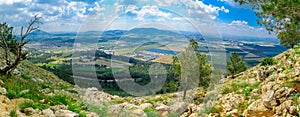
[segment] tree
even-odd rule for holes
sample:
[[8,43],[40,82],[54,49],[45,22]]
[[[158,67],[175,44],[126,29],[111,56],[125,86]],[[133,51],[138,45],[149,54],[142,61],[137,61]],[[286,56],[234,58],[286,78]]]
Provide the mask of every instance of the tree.
[[197,83],[199,82],[199,66],[198,62],[197,57],[193,48],[189,47],[184,50],[186,51],[184,51],[179,54],[181,70],[180,77],[181,75],[181,87],[183,91],[183,99],[184,101],[186,97],[186,93],[188,89],[195,87],[199,86],[198,85]]
[[246,63],[244,62],[242,58],[241,59],[237,53],[232,53],[231,57],[230,55],[230,60],[231,61],[227,62],[227,69],[230,76],[231,74],[233,79],[235,77],[233,76],[244,71],[247,69]]
[[300,19],[300,1],[298,0],[235,0],[233,1],[238,2],[241,4],[250,4],[253,6],[253,10],[257,13],[256,14],[259,18],[257,21],[258,24],[265,26],[267,30],[271,33],[272,32],[274,32],[280,40],[281,44],[282,44],[287,47],[293,47],[300,42],[300,23],[299,25]]
[[[172,63],[175,70],[181,77],[182,84],[184,88],[183,90],[184,92],[183,100],[184,98],[185,100],[186,90],[193,87],[194,86],[208,86],[208,82],[203,82],[205,81],[209,81],[209,79],[204,79],[212,73],[212,67],[208,60],[207,59],[205,54],[199,52],[198,50],[199,46],[197,41],[195,39],[191,39],[189,44],[187,48],[184,51],[180,53],[178,57],[176,56],[173,57],[172,60],[173,59]],[[200,83],[195,85],[194,83],[198,83],[198,82]]]
[[3,49],[4,53],[5,66],[4,67],[0,69],[0,74],[2,75],[6,75],[11,73],[21,62],[27,58],[28,52],[24,52],[23,50],[25,45],[29,43],[29,39],[28,41],[27,38],[31,32],[32,32],[39,29],[39,26],[35,26],[38,24],[41,24],[40,19],[41,18],[37,16],[33,16],[35,17],[29,22],[27,27],[21,27],[21,29],[20,38],[13,34],[13,27],[11,27],[6,23],[1,23],[0,26],[0,47]]

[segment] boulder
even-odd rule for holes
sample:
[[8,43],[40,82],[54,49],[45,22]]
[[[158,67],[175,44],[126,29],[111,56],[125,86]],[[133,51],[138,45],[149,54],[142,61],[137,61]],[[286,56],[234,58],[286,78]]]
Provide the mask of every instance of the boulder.
[[33,109],[31,106],[30,108],[26,108],[23,110],[26,115],[30,115],[39,114],[39,110],[37,109]]
[[291,115],[297,115],[297,107],[295,103],[291,100],[288,100],[282,103],[282,104],[275,108],[275,110],[277,115],[286,116],[290,114]]
[[69,108],[67,106],[63,105],[54,105],[56,106],[51,106],[50,109],[54,111],[63,110],[67,110]]
[[240,102],[244,101],[244,96],[240,94],[238,94],[230,93],[225,95],[220,99],[222,103],[222,106],[225,112],[228,112],[232,110],[233,108],[238,106]]
[[19,75],[17,76],[21,75],[21,72],[16,69],[14,69],[13,72],[14,75]]
[[87,112],[86,115],[86,117],[99,117],[99,115],[97,113],[93,112]]
[[135,109],[137,110],[133,110],[132,113],[134,116],[139,117],[147,117],[147,116],[142,109]]
[[187,104],[184,102],[178,102],[174,103],[171,107],[170,105],[170,112],[174,113],[178,113],[181,114],[187,110],[188,108]]
[[78,117],[80,116],[76,113],[68,110],[59,110],[55,112],[55,116],[58,117]]
[[42,111],[42,114],[48,117],[55,117],[55,116],[54,112],[50,109],[49,108],[47,109]]
[[139,108],[140,109],[144,110],[145,109],[149,108],[153,108],[153,105],[150,103],[144,103],[140,105]]
[[274,112],[273,111],[268,109],[268,108],[264,106],[262,99],[260,99],[254,102],[244,111],[243,116],[248,117],[254,117],[269,116],[273,116],[274,114]]
[[283,102],[287,99],[287,98],[294,90],[290,88],[284,87],[280,89],[275,92],[275,99],[279,100],[281,104]]
[[262,84],[261,93],[264,94],[268,91],[272,89],[275,84],[276,86],[276,83],[274,82],[268,82],[267,84],[263,85]]
[[7,93],[6,89],[4,88],[0,88],[0,95],[6,95]]
[[277,103],[274,97],[274,93],[276,93],[272,90],[269,90],[269,91],[262,95],[261,99],[262,99],[264,106],[272,110],[274,106],[275,107],[277,104]]
[[193,113],[188,117],[199,117],[198,113]]
[[161,105],[155,108],[156,112],[158,112],[158,113],[161,117],[165,117],[169,114],[168,110],[169,112],[169,107],[163,104],[161,104]]
[[233,109],[232,111],[226,113],[226,117],[230,116],[233,117],[238,117],[238,110],[237,109]]

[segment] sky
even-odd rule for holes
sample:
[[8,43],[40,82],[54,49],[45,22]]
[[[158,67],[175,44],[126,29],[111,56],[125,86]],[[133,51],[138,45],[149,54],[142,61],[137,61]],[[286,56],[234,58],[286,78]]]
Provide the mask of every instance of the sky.
[[41,16],[43,24],[40,26],[42,31],[51,32],[69,32],[115,30],[115,29],[128,30],[138,27],[150,27],[180,31],[198,31],[202,33],[229,35],[246,36],[256,37],[275,38],[275,36],[270,34],[262,27],[255,23],[258,18],[257,18],[250,5],[244,5],[242,6],[230,0],[204,0],[200,1],[194,0],[0,0],[0,22],[6,22],[12,26],[17,27],[25,26],[34,15]]

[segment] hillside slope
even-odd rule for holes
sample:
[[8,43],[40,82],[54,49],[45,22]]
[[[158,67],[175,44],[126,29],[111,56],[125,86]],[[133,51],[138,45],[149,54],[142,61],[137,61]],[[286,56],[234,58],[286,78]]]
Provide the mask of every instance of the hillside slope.
[[[85,104],[81,99],[78,92],[76,87],[68,83],[63,81],[53,74],[43,69],[42,69],[27,61],[23,61],[13,72],[13,76],[0,76],[0,117],[7,117],[11,116],[16,117],[24,117],[28,116],[33,117],[52,117],[56,116],[67,117],[79,116],[83,117],[88,116],[92,116],[96,117],[98,115],[96,113],[88,112],[87,113],[89,105]],[[4,61],[0,56],[0,67],[4,67]]]
[[285,116],[292,117],[298,117],[300,114],[300,56],[300,47],[289,50],[273,58],[274,63],[270,65],[258,65],[238,75],[238,77],[234,79],[229,78],[221,80],[224,81],[211,92],[219,92],[212,108],[208,108],[204,110],[203,100],[208,95],[204,89],[200,88],[194,89],[189,91],[187,100],[183,101],[181,100],[182,92],[167,94],[142,97],[132,97],[122,98],[117,96],[113,96],[102,92],[94,88],[87,89],[84,97],[98,97],[96,98],[89,98],[96,104],[104,104],[103,108],[107,108],[105,114],[109,115],[120,116],[128,115],[137,116],[165,117],[169,116],[194,117],[200,116],[219,117],[219,116],[224,117],[228,116],[237,117],[241,116],[250,117],[272,116],[277,117],[281,117]]
[[292,117],[296,117],[300,116],[300,75],[300,47],[296,47],[285,52],[273,58],[275,64],[267,65],[259,65],[252,68],[242,73],[238,78],[234,79],[227,79],[226,83],[221,87],[220,91],[222,95],[215,107],[218,112],[210,115],[217,116],[240,116],[253,117],[270,116],[281,117],[285,116]]
[[[70,117],[79,116],[98,117],[96,116],[107,117],[105,116],[114,117],[124,116],[129,117],[158,117],[179,116],[184,117],[211,116],[231,116],[236,117],[240,116],[253,117],[269,116],[280,117],[285,116],[296,117],[300,115],[300,47],[296,47],[274,57],[274,64],[262,66],[258,65],[240,74],[234,79],[229,78],[225,79],[213,90],[219,93],[213,107],[204,111],[203,99],[208,95],[205,89],[200,88],[189,90],[187,100],[182,101],[182,92],[141,97],[120,97],[115,95],[111,95],[101,91],[96,88],[89,88],[85,89],[73,86],[59,79],[55,75],[35,66],[29,62],[25,61],[19,66],[12,77],[0,77],[0,116],[6,117],[10,115],[29,116],[44,116],[48,117],[61,116],[66,116]],[[1,62],[0,66],[4,66]]]

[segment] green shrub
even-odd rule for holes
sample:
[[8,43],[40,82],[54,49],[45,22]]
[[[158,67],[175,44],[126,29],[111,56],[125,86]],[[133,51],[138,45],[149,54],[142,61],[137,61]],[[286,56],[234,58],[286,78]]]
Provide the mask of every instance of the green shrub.
[[34,109],[38,109],[43,110],[47,108],[47,106],[43,104],[34,102],[32,101],[26,101],[22,103],[18,106],[22,109],[20,110],[22,110],[26,108],[30,108],[31,107]]
[[154,111],[156,110],[150,109],[145,109],[144,111],[148,117],[159,117],[159,114]]
[[207,112],[210,113],[219,113],[221,111],[217,109],[218,108],[213,107]]
[[51,97],[48,97],[50,98],[46,100],[50,103],[51,106],[63,104],[64,105],[68,105],[69,104],[69,100],[67,100],[71,98],[65,95],[63,95],[57,94],[59,95],[55,95]]
[[27,73],[22,73],[21,76],[23,78],[27,80],[29,80],[33,78]]
[[12,110],[11,112],[10,110],[9,116],[12,117],[17,117],[16,110]]
[[260,66],[264,66],[273,65],[275,64],[275,62],[273,58],[267,58],[269,57],[265,58],[261,61]]

